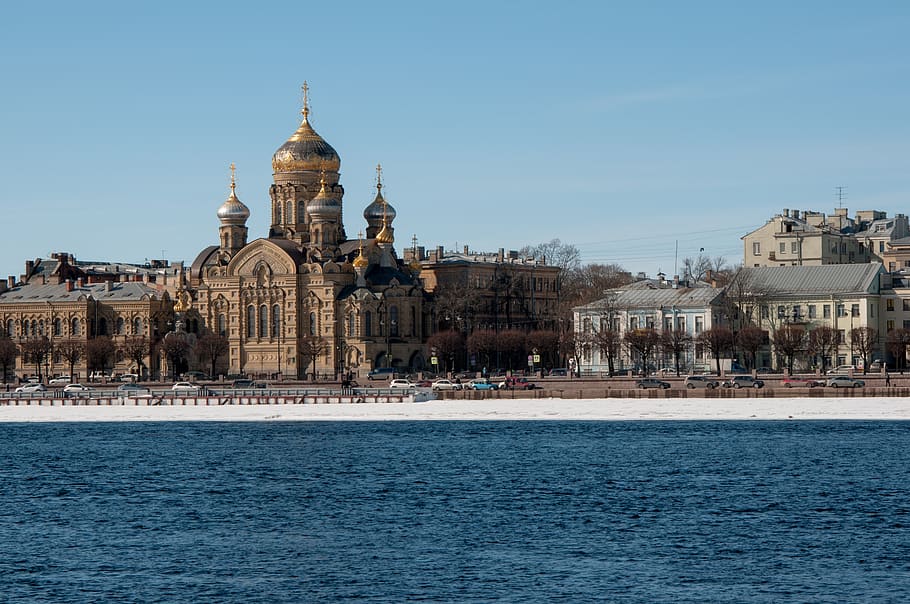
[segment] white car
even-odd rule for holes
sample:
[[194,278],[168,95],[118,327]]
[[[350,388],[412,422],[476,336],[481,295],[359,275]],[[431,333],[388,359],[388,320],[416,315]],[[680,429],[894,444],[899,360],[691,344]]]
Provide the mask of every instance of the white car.
[[16,393],[22,393],[41,392],[46,391],[46,387],[42,384],[38,383],[30,383],[17,387],[15,390]]
[[188,382],[177,382],[171,387],[172,391],[181,392],[199,392],[199,386]]
[[90,387],[86,386],[79,383],[71,383],[66,386],[62,391],[67,394],[80,393],[87,393],[94,389]]
[[432,391],[449,390],[462,390],[464,386],[460,383],[455,383],[448,379],[439,379],[432,383]]
[[416,387],[413,383],[406,379],[392,379],[389,384],[389,388],[394,389],[412,389]]
[[50,379],[48,382],[49,385],[66,385],[71,383],[71,376],[67,375],[63,375]]

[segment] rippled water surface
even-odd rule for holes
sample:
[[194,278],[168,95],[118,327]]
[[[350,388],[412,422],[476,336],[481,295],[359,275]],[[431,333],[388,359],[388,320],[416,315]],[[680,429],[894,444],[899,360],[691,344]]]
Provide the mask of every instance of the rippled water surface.
[[314,602],[348,600],[384,601],[533,602],[910,602],[910,445],[910,422],[454,422],[296,423],[204,423],[0,424],[0,600],[7,602]]

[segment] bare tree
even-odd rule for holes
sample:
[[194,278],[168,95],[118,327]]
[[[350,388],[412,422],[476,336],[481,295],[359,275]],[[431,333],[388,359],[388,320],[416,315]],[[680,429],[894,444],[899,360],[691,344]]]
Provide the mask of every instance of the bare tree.
[[0,371],[2,375],[3,382],[6,383],[10,368],[15,366],[15,360],[19,353],[18,348],[9,336],[3,334],[0,338]]
[[68,339],[60,342],[56,345],[56,349],[60,356],[69,365],[69,374],[75,381],[74,369],[75,365],[82,359],[85,354],[85,342],[75,339]]
[[318,357],[327,353],[329,349],[329,344],[322,336],[308,334],[300,338],[299,348],[302,359],[304,372],[307,366],[312,366],[311,379],[315,382],[317,378],[316,367],[316,361]]
[[755,369],[757,364],[757,353],[764,345],[768,343],[768,335],[763,329],[750,325],[740,329],[736,336],[736,342],[740,349],[747,353],[749,361],[749,367]]
[[151,355],[152,351],[152,345],[149,339],[142,334],[137,336],[131,336],[125,339],[121,346],[121,350],[124,356],[129,359],[136,369],[136,373],[142,378],[144,373],[142,368],[145,368],[145,359]]
[[530,354],[536,351],[541,357],[541,365],[545,366],[554,367],[559,358],[560,347],[559,342],[560,338],[557,332],[550,330],[536,330],[529,333],[526,337],[526,352]]
[[872,361],[872,355],[878,342],[878,332],[874,328],[868,327],[858,327],[850,330],[851,349],[858,352],[863,360],[863,375],[867,374],[868,368]]
[[36,369],[36,375],[40,378],[42,374],[41,370],[41,366],[47,360],[53,349],[52,342],[45,336],[33,339],[29,339],[21,343],[21,351],[24,363],[34,364]]
[[607,358],[609,376],[613,376],[615,372],[615,364],[617,359],[619,359],[621,351],[622,337],[619,331],[613,329],[606,324],[599,330],[594,332],[591,337],[592,344],[596,346],[602,355]]
[[208,333],[199,337],[195,346],[195,350],[198,358],[209,363],[210,372],[209,375],[213,378],[217,375],[216,370],[219,359],[227,355],[229,348],[229,340],[224,336],[213,333]]
[[776,352],[784,358],[789,372],[792,373],[794,362],[798,355],[805,350],[806,337],[806,333],[803,328],[792,325],[784,325],[774,331],[771,338]]
[[186,363],[192,346],[186,337],[174,337],[174,334],[169,334],[159,344],[160,349],[167,359],[170,372],[172,379],[177,380],[181,367]]
[[497,338],[500,354],[506,358],[506,365],[509,370],[526,367],[524,354],[527,348],[525,341],[526,337],[525,333],[519,330],[512,329],[500,331]]
[[495,360],[495,354],[497,351],[497,335],[495,331],[485,329],[483,330],[474,330],[469,336],[467,342],[467,346],[470,353],[475,355],[483,368],[491,368]]
[[454,371],[456,359],[464,357],[463,353],[465,349],[465,340],[462,334],[455,330],[447,330],[435,334],[428,339],[427,344],[431,353],[443,361],[443,371]]
[[650,362],[652,356],[660,344],[660,335],[654,328],[642,328],[629,331],[625,333],[623,340],[629,351],[631,358],[639,360],[643,376],[649,374]]
[[107,373],[108,369],[112,368],[116,357],[117,347],[109,336],[100,336],[88,340],[85,345],[85,351],[87,366],[90,371],[99,371]]
[[826,325],[815,328],[809,332],[806,344],[807,355],[820,357],[821,361],[821,370],[823,374],[826,370],[827,360],[835,356],[839,343],[840,338],[838,330]]
[[660,332],[660,345],[665,354],[670,354],[673,358],[677,377],[680,376],[680,361],[681,357],[689,348],[693,338],[683,329],[676,329],[664,330]]
[[715,358],[717,374],[720,375],[721,371],[720,364],[720,359],[732,352],[734,341],[734,336],[732,332],[729,328],[721,326],[717,326],[700,333],[697,337],[697,342],[705,348]]

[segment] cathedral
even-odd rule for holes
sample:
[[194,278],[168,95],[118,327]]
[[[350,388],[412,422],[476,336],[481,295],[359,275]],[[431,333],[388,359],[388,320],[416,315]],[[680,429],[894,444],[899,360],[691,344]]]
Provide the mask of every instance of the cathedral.
[[404,264],[396,255],[393,224],[396,213],[383,197],[381,167],[377,167],[376,197],[364,208],[365,230],[356,240],[347,238],[343,224],[343,188],[340,182],[341,159],[335,149],[318,134],[310,124],[306,84],[301,123],[297,130],[276,150],[272,158],[273,182],[269,189],[271,223],[267,237],[249,241],[247,225],[251,210],[237,197],[233,164],[229,197],[216,211],[219,222],[218,243],[201,251],[189,269],[184,285],[191,298],[191,313],[212,332],[225,336],[229,343],[229,374],[269,374],[298,379],[346,374],[362,376],[374,368],[391,367],[425,368],[426,360],[422,344],[429,328],[424,319],[424,291],[418,278],[419,264]]

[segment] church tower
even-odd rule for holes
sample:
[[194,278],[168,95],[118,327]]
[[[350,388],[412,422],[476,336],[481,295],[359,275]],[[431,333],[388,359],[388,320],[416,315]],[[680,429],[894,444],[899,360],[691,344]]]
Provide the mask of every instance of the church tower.
[[[324,247],[312,240],[314,235],[311,228],[312,218],[308,211],[308,205],[318,195],[324,184],[327,197],[337,202],[339,208],[337,223],[331,226],[339,234],[335,237],[339,241],[345,239],[340,211],[344,190],[339,183],[340,158],[336,151],[309,124],[309,112],[308,86],[305,81],[303,87],[303,119],[297,130],[274,154],[272,159],[273,183],[269,192],[271,200],[271,223],[269,238],[286,238],[308,247]],[[325,233],[324,224],[320,228],[320,238]]]
[[250,215],[249,209],[236,196],[235,164],[230,165],[231,173],[230,195],[218,210],[217,215],[221,224],[219,228],[220,251],[227,256],[231,256],[247,244],[248,230],[246,226],[246,222]]

